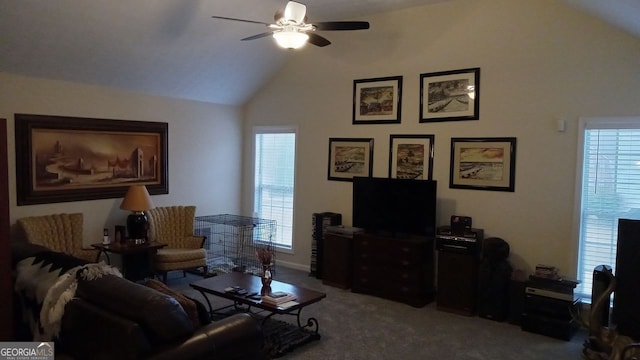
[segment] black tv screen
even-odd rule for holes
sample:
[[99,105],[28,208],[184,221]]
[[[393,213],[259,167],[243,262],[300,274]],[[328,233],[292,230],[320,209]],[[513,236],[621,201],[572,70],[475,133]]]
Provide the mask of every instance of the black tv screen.
[[362,228],[369,232],[386,233],[393,236],[406,235],[415,235],[434,236],[436,225],[436,202],[437,182],[429,180],[418,180],[365,177],[353,177],[353,226]]

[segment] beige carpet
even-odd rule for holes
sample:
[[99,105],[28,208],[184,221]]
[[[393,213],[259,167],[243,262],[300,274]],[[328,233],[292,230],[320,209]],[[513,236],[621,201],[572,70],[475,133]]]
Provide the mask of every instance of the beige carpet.
[[[312,316],[318,320],[321,339],[304,345],[284,355],[281,359],[301,359],[314,360],[347,359],[360,360],[397,359],[493,360],[500,359],[539,360],[581,359],[582,346],[587,334],[581,331],[569,342],[523,331],[518,326],[503,322],[497,322],[478,317],[461,316],[437,310],[434,302],[422,308],[416,308],[400,303],[326,286],[318,279],[308,276],[307,272],[289,269],[279,266],[273,278],[327,293],[327,298],[304,309],[302,313],[302,321]],[[190,275],[184,279],[176,272],[168,282],[171,287],[179,289],[196,298],[201,298],[200,294],[188,287],[188,282],[200,278]],[[213,304],[225,304],[224,300],[209,296]],[[276,318],[293,323],[296,318],[281,316]]]

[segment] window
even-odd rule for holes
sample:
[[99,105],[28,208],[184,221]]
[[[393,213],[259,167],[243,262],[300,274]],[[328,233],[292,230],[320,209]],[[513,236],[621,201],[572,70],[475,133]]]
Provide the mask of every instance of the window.
[[282,248],[292,249],[293,224],[294,185],[295,163],[296,131],[292,128],[276,128],[255,128],[255,141],[254,206],[254,213],[256,217],[277,221],[275,245]]
[[580,144],[583,145],[581,178],[581,202],[580,207],[578,277],[581,281],[576,291],[586,298],[591,298],[593,269],[599,265],[610,265],[615,272],[618,218],[627,218],[640,219],[640,118],[625,118],[623,119],[591,119],[581,120],[581,125],[584,130]]

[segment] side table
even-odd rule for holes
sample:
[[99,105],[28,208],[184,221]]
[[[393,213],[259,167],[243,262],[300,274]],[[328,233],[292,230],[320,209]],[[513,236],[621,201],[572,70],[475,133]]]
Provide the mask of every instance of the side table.
[[157,249],[167,246],[167,244],[156,242],[141,244],[103,244],[101,243],[91,244],[91,246],[99,251],[95,261],[98,262],[103,253],[104,254],[108,264],[111,264],[109,253],[117,254],[122,257],[122,271],[125,278],[132,281],[138,281],[154,275],[152,264],[153,256],[157,251]]

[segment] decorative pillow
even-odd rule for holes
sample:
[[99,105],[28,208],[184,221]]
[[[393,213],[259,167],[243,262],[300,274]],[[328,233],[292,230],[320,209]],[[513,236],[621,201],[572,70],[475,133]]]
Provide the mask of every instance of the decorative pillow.
[[198,313],[198,310],[195,301],[186,297],[183,295],[171,289],[164,283],[155,279],[148,279],[145,285],[150,288],[175,298],[182,307],[187,314],[189,318],[192,322],[194,326],[194,328],[198,328],[201,324]]

